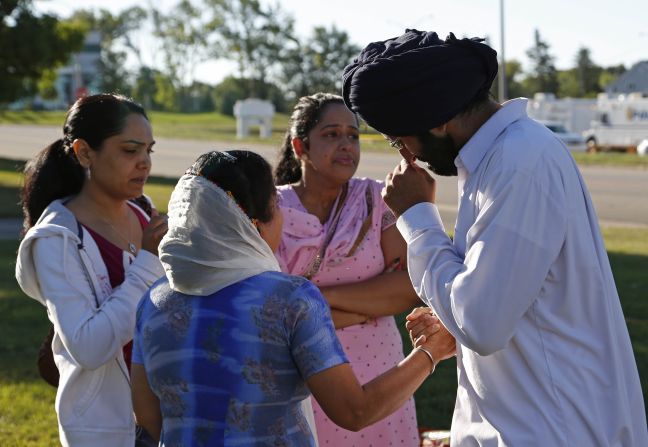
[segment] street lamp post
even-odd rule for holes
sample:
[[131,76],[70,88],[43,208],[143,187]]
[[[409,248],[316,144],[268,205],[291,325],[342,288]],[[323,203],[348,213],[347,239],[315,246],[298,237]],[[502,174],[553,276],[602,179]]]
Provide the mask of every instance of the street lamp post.
[[505,55],[505,47],[504,6],[504,0],[499,0],[500,8],[500,54],[499,77],[499,99],[500,103],[501,103],[507,100],[506,76]]

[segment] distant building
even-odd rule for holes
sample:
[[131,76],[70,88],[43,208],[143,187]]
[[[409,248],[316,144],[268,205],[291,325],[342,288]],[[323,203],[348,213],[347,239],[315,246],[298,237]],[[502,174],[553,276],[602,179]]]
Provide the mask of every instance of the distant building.
[[636,63],[631,69],[621,75],[606,88],[606,93],[616,95],[620,94],[639,93],[645,96],[648,96],[648,60]]
[[67,65],[58,69],[55,84],[57,95],[56,99],[46,100],[38,97],[34,99],[34,104],[47,109],[66,109],[81,96],[93,93],[99,90],[100,80],[101,40],[101,34],[97,31],[90,31],[85,38],[84,45],[81,51],[72,55]]

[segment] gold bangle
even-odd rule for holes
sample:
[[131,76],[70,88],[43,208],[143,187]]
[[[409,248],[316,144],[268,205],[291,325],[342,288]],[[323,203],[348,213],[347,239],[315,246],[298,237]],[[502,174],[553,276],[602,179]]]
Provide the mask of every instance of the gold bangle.
[[433,356],[431,352],[424,348],[420,346],[418,347],[416,347],[415,350],[418,350],[425,353],[429,358],[432,363],[432,368],[429,374],[431,374],[435,371],[436,363]]

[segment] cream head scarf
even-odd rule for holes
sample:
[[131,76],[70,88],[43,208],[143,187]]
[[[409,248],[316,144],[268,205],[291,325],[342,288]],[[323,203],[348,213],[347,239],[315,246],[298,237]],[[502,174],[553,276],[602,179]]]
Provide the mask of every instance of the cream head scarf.
[[159,245],[160,258],[172,289],[185,294],[203,296],[210,295],[234,283],[267,271],[280,271],[278,263],[268,244],[262,239],[257,229],[231,196],[206,178],[194,175],[183,175],[178,182],[172,194],[168,207],[169,229]]

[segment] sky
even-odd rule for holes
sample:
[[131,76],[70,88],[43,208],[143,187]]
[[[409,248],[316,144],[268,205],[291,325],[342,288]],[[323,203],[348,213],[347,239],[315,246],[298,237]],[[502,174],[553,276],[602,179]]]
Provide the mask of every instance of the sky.
[[[295,18],[295,26],[298,36],[307,37],[315,26],[334,26],[349,33],[351,41],[362,48],[370,42],[383,40],[401,35],[407,27],[436,32],[443,38],[451,31],[458,37],[487,37],[491,45],[501,54],[500,5],[504,5],[504,54],[506,60],[516,59],[528,68],[527,49],[533,45],[534,29],[539,30],[542,39],[548,43],[558,69],[573,68],[576,52],[582,47],[589,47],[591,59],[599,65],[606,66],[622,64],[629,68],[635,63],[648,58],[648,0],[445,0],[271,0]],[[83,0],[35,0],[36,10],[52,12],[64,18],[81,5],[85,8],[106,8],[115,13],[135,4],[146,6],[147,2],[128,0]],[[214,84],[231,72],[233,65],[224,63],[206,63],[196,68],[196,79]],[[164,9],[176,4],[176,0],[156,0],[155,4]]]

